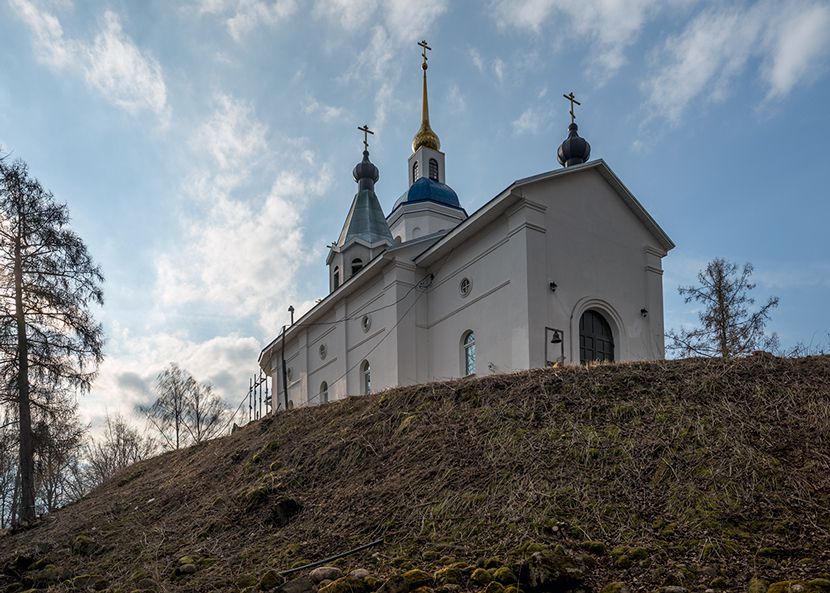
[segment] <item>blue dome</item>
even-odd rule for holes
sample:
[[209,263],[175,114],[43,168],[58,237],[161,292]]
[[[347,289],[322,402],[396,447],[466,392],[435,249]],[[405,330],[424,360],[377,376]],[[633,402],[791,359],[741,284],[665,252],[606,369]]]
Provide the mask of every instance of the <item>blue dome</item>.
[[425,177],[421,177],[413,183],[409,190],[402,195],[396,202],[393,209],[405,203],[410,203],[428,201],[439,203],[448,206],[461,209],[460,203],[457,195],[455,191],[447,185]]

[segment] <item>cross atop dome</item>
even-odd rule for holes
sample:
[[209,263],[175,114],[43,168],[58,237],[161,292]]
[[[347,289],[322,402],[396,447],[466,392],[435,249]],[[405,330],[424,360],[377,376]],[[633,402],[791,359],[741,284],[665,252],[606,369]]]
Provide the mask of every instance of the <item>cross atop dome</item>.
[[433,49],[428,45],[426,40],[423,40],[417,44],[422,48],[423,91],[422,94],[422,121],[420,129],[413,138],[412,147],[414,153],[421,147],[426,147],[435,150],[440,150],[440,141],[437,135],[430,127],[428,102],[427,79],[428,59],[426,51]]

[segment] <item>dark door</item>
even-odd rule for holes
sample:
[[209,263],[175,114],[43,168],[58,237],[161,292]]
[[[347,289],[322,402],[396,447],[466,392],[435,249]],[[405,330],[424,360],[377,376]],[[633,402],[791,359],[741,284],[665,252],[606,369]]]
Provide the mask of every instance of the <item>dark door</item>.
[[610,326],[604,317],[596,311],[588,310],[581,317],[579,326],[580,338],[580,362],[584,364],[594,361],[614,361],[614,346],[613,337]]

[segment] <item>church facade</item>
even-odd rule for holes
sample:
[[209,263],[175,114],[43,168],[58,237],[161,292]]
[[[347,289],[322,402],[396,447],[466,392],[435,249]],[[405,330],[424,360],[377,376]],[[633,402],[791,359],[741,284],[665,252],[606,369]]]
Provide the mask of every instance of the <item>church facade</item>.
[[664,354],[662,260],[675,245],[603,160],[589,160],[590,144],[578,135],[572,109],[568,138],[559,147],[558,158],[563,168],[517,180],[469,216],[445,178],[445,156],[429,121],[426,50],[424,46],[422,124],[414,138],[408,165],[410,187],[385,215],[373,188],[380,174],[370,159],[366,140],[362,160],[353,171],[358,188],[341,233],[327,256],[330,294],[263,349],[258,364],[272,380],[276,408],[316,404],[391,387],[473,375],[508,372],[548,365],[663,358]]

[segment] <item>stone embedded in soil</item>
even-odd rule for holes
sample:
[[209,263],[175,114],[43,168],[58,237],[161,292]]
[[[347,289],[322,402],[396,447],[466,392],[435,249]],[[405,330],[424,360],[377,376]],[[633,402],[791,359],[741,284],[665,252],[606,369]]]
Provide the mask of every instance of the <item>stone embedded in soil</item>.
[[463,581],[463,573],[458,567],[449,566],[444,568],[440,569],[435,572],[434,579],[437,585],[453,584],[460,585]]
[[516,583],[517,579],[510,567],[506,566],[502,566],[492,571],[492,575],[495,581],[497,581],[503,585],[508,585]]
[[191,575],[197,572],[197,568],[195,564],[183,564],[175,569],[176,574],[181,575]]
[[366,569],[362,568],[358,568],[351,571],[350,575],[356,578],[363,580],[370,576],[370,572]]
[[284,579],[275,569],[268,569],[260,578],[257,587],[260,590],[272,590],[283,583]]
[[279,527],[283,527],[287,525],[293,517],[300,513],[303,509],[303,505],[294,499],[288,498],[283,498],[275,503],[271,511],[271,521],[274,526]]
[[315,583],[308,577],[302,576],[290,580],[280,587],[280,593],[312,593],[315,589]]
[[615,581],[608,584],[601,590],[601,593],[628,593],[629,590],[624,582],[619,581]]
[[339,578],[324,586],[318,587],[318,593],[366,593],[367,587],[363,581],[349,575]]
[[470,577],[470,581],[475,584],[484,586],[493,580],[493,577],[489,570],[482,568],[478,568],[473,571]]
[[521,584],[531,591],[545,592],[550,591],[567,591],[580,588],[586,580],[584,570],[565,554],[561,548],[558,547],[552,550],[533,552],[521,572],[523,580]]
[[402,575],[410,591],[414,590],[420,587],[426,586],[430,586],[435,582],[431,574],[419,569],[414,569],[404,572]]
[[405,579],[400,575],[393,575],[388,578],[378,590],[378,593],[406,593],[409,591],[409,587]]
[[[310,571],[309,577],[314,583],[319,584],[324,580],[328,580],[332,581],[343,576],[342,570],[340,568],[331,566],[320,566]],[[361,578],[360,576],[355,578]]]

